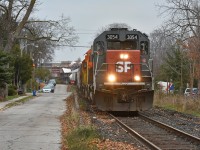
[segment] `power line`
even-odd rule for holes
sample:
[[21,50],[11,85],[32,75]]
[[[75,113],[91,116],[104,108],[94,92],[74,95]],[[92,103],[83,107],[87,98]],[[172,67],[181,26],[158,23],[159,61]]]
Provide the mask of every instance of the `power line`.
[[96,34],[94,33],[75,33],[78,34]]
[[86,32],[90,31],[94,32],[98,32],[98,30],[94,29],[83,29],[79,28],[75,30],[78,31],[82,31],[80,32],[85,31],[83,32],[88,31]]

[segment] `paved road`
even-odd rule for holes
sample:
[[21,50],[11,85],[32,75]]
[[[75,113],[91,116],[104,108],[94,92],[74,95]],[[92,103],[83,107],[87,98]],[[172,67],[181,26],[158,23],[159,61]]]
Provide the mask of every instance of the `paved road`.
[[55,93],[42,93],[41,96],[36,97],[22,105],[12,107],[4,111],[0,112],[0,150],[59,150],[61,145],[61,129],[59,119],[58,117],[62,115],[66,108],[64,99],[70,94],[66,92],[66,85],[56,85]]

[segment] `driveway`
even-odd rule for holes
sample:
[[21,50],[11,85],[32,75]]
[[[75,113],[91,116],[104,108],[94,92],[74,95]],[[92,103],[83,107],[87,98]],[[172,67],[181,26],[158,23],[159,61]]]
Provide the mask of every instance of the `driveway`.
[[63,114],[66,109],[65,104],[65,100],[70,93],[66,92],[66,85],[60,85],[56,85],[55,93],[42,93],[38,96],[22,105],[16,106],[10,108],[0,112],[0,150],[59,150],[61,146],[61,127],[59,117]]

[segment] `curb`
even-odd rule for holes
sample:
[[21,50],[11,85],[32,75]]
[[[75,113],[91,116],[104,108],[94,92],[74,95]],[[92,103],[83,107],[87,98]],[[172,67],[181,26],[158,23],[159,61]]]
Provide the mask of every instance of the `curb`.
[[14,99],[2,102],[0,102],[0,110],[4,109],[6,105],[7,105],[14,102],[22,99],[27,97],[32,96],[28,93],[27,95],[18,97],[19,98],[14,98]]

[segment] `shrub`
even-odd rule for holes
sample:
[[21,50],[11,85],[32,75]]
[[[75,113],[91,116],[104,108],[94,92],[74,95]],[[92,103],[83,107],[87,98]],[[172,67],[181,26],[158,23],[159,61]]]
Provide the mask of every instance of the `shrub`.
[[17,95],[17,87],[13,85],[9,85],[8,88],[8,96],[12,96]]
[[200,112],[200,97],[194,97],[178,95],[166,95],[162,94],[160,95],[159,93],[155,93],[154,98],[154,106],[164,107],[165,108],[174,110],[185,113],[194,114],[198,116],[200,115],[199,110]]
[[78,128],[73,131],[68,135],[67,136],[67,144],[68,142],[69,149],[74,150],[80,149],[85,150],[93,150],[98,149],[94,146],[96,145],[92,145],[91,142],[93,139],[100,137],[99,136],[97,132],[94,128],[90,127],[80,127],[82,128]]

